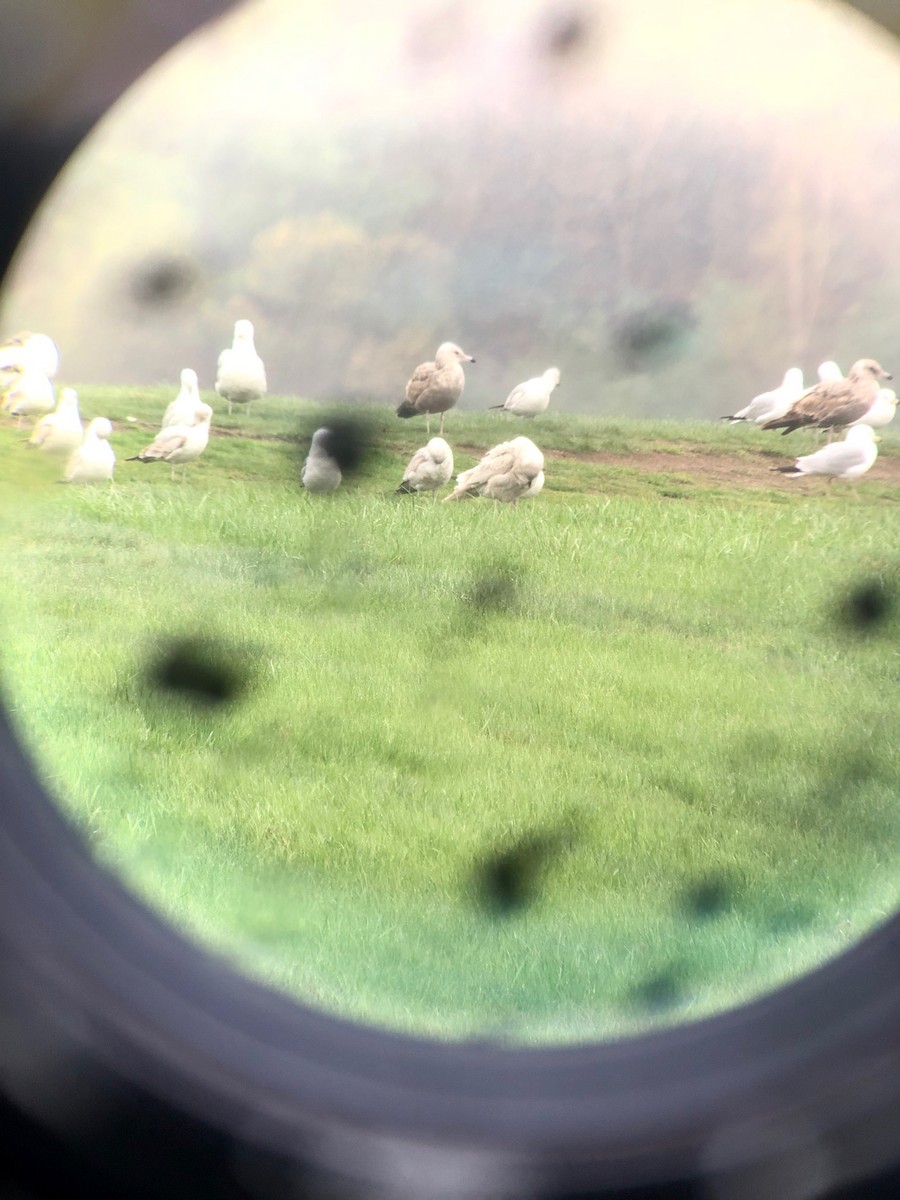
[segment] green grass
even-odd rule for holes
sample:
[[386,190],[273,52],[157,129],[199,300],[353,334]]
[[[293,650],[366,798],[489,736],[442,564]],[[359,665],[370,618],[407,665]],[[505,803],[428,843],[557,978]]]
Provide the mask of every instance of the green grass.
[[[2,428],[4,686],[44,775],[98,853],[175,922],[273,984],[343,1015],[443,1037],[481,1033],[526,1040],[619,1036],[656,1023],[705,1015],[807,970],[889,915],[900,897],[896,613],[860,634],[840,622],[841,603],[856,581],[895,580],[895,496],[887,484],[862,481],[858,498],[710,485],[678,467],[679,450],[740,457],[768,435],[730,426],[552,417],[524,427],[550,455],[545,493],[517,509],[480,502],[449,505],[391,494],[424,429],[368,409],[379,448],[358,476],[332,497],[310,498],[296,485],[305,444],[322,411],[290,398],[271,398],[249,417],[216,415],[213,428],[252,436],[217,436],[181,485],[164,468],[122,461],[144,444],[172,389],[80,389],[83,413],[113,417],[118,464],[114,488],[64,488],[9,427]],[[172,637],[198,637],[246,674],[246,690],[234,704],[199,708],[154,686],[145,666]],[[523,429],[497,414],[457,413],[447,419],[460,470],[488,445]],[[601,467],[578,453],[671,453],[671,472]],[[522,884],[521,905],[503,906],[508,879]]]

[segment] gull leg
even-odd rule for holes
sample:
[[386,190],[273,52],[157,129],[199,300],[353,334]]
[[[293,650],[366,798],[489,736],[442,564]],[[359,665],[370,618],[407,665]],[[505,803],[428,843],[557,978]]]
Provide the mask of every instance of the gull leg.
[[170,464],[171,470],[171,481],[174,483],[176,479],[176,470],[174,464]]
[[430,413],[426,413],[426,436],[430,441]]
[[444,419],[445,413],[442,411],[440,419],[440,428],[439,435],[443,438],[444,430]]

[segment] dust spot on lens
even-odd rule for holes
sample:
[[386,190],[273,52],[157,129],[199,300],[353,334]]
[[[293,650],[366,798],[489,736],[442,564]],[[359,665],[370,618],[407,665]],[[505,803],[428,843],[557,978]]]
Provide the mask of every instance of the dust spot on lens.
[[250,681],[250,671],[246,652],[234,646],[203,638],[184,638],[171,641],[160,649],[150,664],[147,673],[150,684],[157,691],[171,695],[177,695],[193,703],[208,706],[216,706],[237,700],[245,691]]
[[598,21],[597,14],[580,5],[573,4],[554,9],[543,25],[538,45],[549,58],[559,60],[570,59],[580,53],[585,52],[596,39]]
[[173,305],[187,298],[197,282],[197,268],[190,259],[178,257],[160,257],[142,265],[134,271],[130,281],[131,296],[141,307],[160,307]]
[[874,577],[855,584],[839,603],[837,616],[839,626],[849,631],[865,635],[882,631],[896,614],[896,585],[881,577]]
[[464,605],[480,614],[514,611],[518,605],[520,593],[521,570],[513,565],[507,564],[487,569],[477,575],[462,598]]
[[[350,416],[342,414],[326,414],[320,417],[315,428],[323,428],[328,431],[323,448],[339,467],[343,476],[350,476],[362,468],[376,449],[376,436],[372,422],[363,416]],[[314,429],[310,429],[301,434],[304,458],[311,442]]]
[[680,1004],[686,998],[685,975],[684,969],[678,964],[672,964],[647,976],[634,987],[629,994],[629,999],[633,1006],[649,1014],[659,1013]]
[[496,851],[475,867],[475,890],[480,906],[496,917],[507,917],[536,903],[540,896],[542,881],[548,868],[574,842],[574,827],[523,837],[505,849]]
[[687,303],[676,301],[666,302],[660,301],[642,305],[622,314],[613,327],[613,339],[618,358],[627,370],[636,371],[660,366],[680,356],[684,350],[689,334],[697,323]]
[[697,880],[684,890],[680,898],[680,907],[685,916],[693,920],[707,920],[721,915],[733,909],[735,898],[735,886],[725,875],[712,874]]

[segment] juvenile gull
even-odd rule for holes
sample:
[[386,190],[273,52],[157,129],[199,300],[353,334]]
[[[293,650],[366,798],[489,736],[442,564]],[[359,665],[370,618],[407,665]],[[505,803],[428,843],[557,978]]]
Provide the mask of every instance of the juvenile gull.
[[84,483],[112,481],[115,462],[115,453],[107,440],[112,432],[112,426],[108,418],[100,417],[92,420],[89,424],[82,444],[69,458],[63,480],[68,483]]
[[810,426],[833,429],[846,427],[863,418],[876,401],[880,387],[879,380],[893,378],[873,359],[860,359],[851,366],[846,379],[818,384],[807,391],[781,416],[765,422],[762,428],[769,429],[781,428],[785,434],[795,429]]
[[501,501],[514,503],[521,499],[531,497],[542,489],[544,482],[544,456],[536,445],[526,437],[520,436],[510,441],[499,444],[487,452],[476,466],[457,475],[457,489],[447,497],[444,502],[462,499],[468,496],[482,495]]
[[861,424],[848,429],[844,439],[821,448],[813,454],[798,457],[794,465],[772,469],[794,479],[806,475],[822,475],[828,477],[829,483],[834,479],[850,482],[859,478],[869,470],[876,460],[878,452],[873,429],[869,425]]
[[195,371],[190,368],[184,368],[180,374],[180,390],[177,396],[168,406],[165,412],[161,427],[163,429],[178,425],[192,425],[196,414],[202,403],[198,388],[198,377]]
[[71,388],[63,388],[56,409],[39,420],[36,424],[29,440],[29,444],[46,452],[56,454],[70,454],[82,445],[84,433],[78,407],[78,399],[76,391]]
[[337,489],[342,481],[342,474],[339,464],[332,456],[329,450],[330,430],[326,428],[320,428],[313,434],[309,451],[301,473],[301,482],[306,490],[315,494],[329,493]]
[[803,376],[801,368],[793,367],[787,370],[779,387],[756,396],[747,406],[733,414],[722,418],[732,423],[748,422],[760,424],[765,421],[782,416],[787,410],[803,393]]
[[502,405],[489,406],[495,409],[502,409],[518,416],[532,418],[545,411],[549,407],[551,393],[560,384],[560,372],[558,368],[552,367],[546,370],[542,376],[529,379],[515,387]]
[[475,359],[454,343],[446,342],[439,346],[434,361],[420,364],[406,385],[406,399],[396,410],[398,417],[408,418],[424,413],[426,417],[426,433],[430,438],[430,414],[440,414],[440,436],[444,431],[444,413],[456,405],[464,389],[465,377],[461,363],[465,361],[474,363]]
[[193,423],[163,428],[151,444],[144,448],[138,455],[130,457],[127,461],[138,461],[145,463],[163,461],[170,462],[172,479],[175,480],[175,465],[182,464],[182,483],[185,477],[187,464],[200,456],[208,445],[212,408],[206,404],[200,404],[196,411]]
[[450,445],[441,437],[434,437],[429,440],[426,446],[418,450],[411,459],[407,467],[401,483],[396,490],[399,493],[410,493],[430,490],[434,493],[450,481],[453,471],[453,455]]
[[232,348],[221,351],[218,359],[215,391],[227,401],[230,416],[233,404],[246,404],[248,413],[252,401],[264,395],[267,389],[266,375],[263,361],[257,353],[254,344],[254,328],[250,320],[242,319],[235,322]]

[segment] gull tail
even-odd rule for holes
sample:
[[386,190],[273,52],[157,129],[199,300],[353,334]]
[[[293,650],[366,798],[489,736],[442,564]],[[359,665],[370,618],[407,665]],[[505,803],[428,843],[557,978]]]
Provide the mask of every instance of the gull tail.
[[790,477],[800,477],[804,473],[793,465],[791,466],[786,466],[774,468],[771,468],[772,471],[785,474]]
[[496,405],[488,406],[490,410],[491,409],[501,409],[505,408],[505,404],[500,404]]
[[399,405],[396,411],[397,416],[404,419],[420,415],[414,404],[407,400]]
[[405,479],[395,490],[395,494],[412,494],[415,490]]

